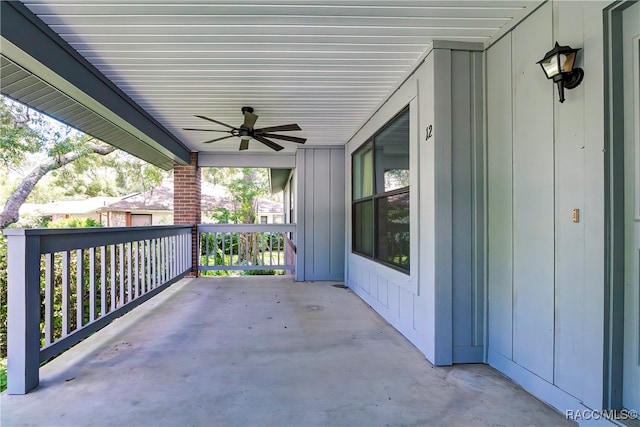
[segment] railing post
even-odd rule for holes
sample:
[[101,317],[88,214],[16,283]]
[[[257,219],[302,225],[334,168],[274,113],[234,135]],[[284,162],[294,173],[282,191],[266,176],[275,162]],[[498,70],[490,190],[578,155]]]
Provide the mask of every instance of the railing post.
[[23,229],[6,230],[8,250],[8,312],[7,329],[8,363],[7,369],[9,394],[25,394],[39,385],[40,325],[40,236],[28,236]]

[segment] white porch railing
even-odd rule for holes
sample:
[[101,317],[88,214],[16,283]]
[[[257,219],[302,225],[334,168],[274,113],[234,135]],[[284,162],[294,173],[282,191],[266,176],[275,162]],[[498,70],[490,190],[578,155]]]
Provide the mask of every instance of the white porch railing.
[[39,385],[39,364],[62,352],[183,277],[192,268],[191,226],[159,226],[80,229],[4,229],[8,246],[8,393],[23,394]]
[[295,247],[292,242],[296,229],[296,224],[202,224],[197,227],[200,243],[199,270],[280,270],[295,271]]

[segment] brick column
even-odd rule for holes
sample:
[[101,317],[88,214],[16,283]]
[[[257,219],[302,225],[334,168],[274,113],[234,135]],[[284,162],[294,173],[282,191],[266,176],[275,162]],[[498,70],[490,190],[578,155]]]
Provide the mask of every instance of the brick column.
[[174,225],[192,225],[192,257],[193,267],[189,277],[197,277],[197,271],[199,250],[198,243],[197,226],[201,221],[201,172],[198,166],[198,152],[191,152],[189,165],[174,165]]

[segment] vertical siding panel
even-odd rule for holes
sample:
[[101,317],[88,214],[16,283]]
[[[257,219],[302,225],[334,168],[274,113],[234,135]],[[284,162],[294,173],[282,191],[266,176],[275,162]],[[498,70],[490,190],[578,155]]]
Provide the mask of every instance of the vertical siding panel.
[[321,184],[316,182],[315,172],[316,168],[315,161],[316,153],[316,149],[306,149],[304,153],[305,159],[305,166],[307,178],[303,184],[305,187],[304,195],[305,211],[305,278],[310,277],[315,277],[314,255],[316,244],[316,237],[315,226],[317,215],[314,204],[316,197],[315,191]]
[[330,150],[326,149],[315,149],[314,152],[314,169],[313,173],[314,189],[313,205],[314,219],[313,228],[314,232],[313,253],[313,273],[316,277],[321,274],[330,274],[331,234],[332,234],[330,218],[331,205],[330,166]]
[[296,260],[296,281],[303,281],[306,279],[305,272],[305,254],[307,249],[306,234],[306,215],[305,204],[307,187],[306,186],[307,177],[306,164],[306,149],[298,149],[296,156],[296,170],[297,180],[291,180],[295,187],[293,190],[295,197],[294,201],[295,207],[294,212],[296,217],[295,220],[297,226],[296,247],[297,245]]
[[553,120],[554,88],[546,79],[540,77],[540,67],[536,64],[541,52],[546,52],[553,45],[552,34],[551,4],[546,4],[535,14],[521,24],[513,35],[514,88],[515,92],[513,153],[514,171],[514,217],[514,335],[513,358],[517,363],[548,381],[553,381],[554,309],[554,161]]
[[[582,190],[585,180],[585,99],[583,90],[573,90],[566,93],[567,101],[555,110],[555,122],[566,126],[555,126],[556,219],[555,256],[556,266],[555,277],[557,285],[555,291],[556,318],[555,330],[554,383],[575,396],[584,396],[583,385],[585,378],[584,372],[590,372],[584,362],[586,358],[585,343],[591,340],[591,335],[596,331],[590,331],[586,336],[585,320],[592,312],[586,313],[585,302],[589,295],[585,274],[585,234],[584,221],[573,223],[571,215],[573,209],[579,208],[584,215],[585,194]],[[573,46],[580,45],[579,37],[583,32],[584,20],[575,20],[560,38],[563,42]],[[579,11],[575,6],[559,2],[555,5],[559,15],[568,17]],[[559,284],[572,284],[565,286]]]
[[299,212],[298,217],[298,267],[297,280],[344,280],[344,249],[345,245],[344,218],[344,194],[345,189],[344,168],[344,148],[303,148],[298,151],[297,175],[301,191],[298,195]]
[[470,102],[471,83],[470,74],[470,52],[454,51],[452,55],[452,118],[452,183],[452,203],[453,224],[452,233],[452,258],[453,264],[452,273],[453,347],[470,347],[472,343],[472,305],[473,301],[472,288],[472,254],[471,249],[473,230],[471,219],[472,207],[472,199],[471,130],[472,124]]
[[330,261],[329,271],[331,275],[340,276],[344,274],[345,224],[345,179],[344,156],[344,148],[332,149],[330,152],[330,167],[329,171],[331,192],[330,211],[331,216],[330,221],[331,240]]
[[512,211],[513,192],[512,149],[512,84],[511,67],[507,65],[512,63],[511,52],[512,48],[511,33],[489,49],[487,53],[487,216],[487,238],[488,256],[487,260],[488,314],[489,349],[512,359],[513,295],[513,253],[512,240],[513,236]]

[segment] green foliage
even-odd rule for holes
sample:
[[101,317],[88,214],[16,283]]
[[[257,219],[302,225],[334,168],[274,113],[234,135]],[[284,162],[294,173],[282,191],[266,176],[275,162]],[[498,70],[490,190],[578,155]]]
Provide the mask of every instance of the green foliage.
[[148,191],[161,185],[163,181],[171,175],[171,171],[167,172],[153,165],[149,164],[123,152],[119,152],[108,158],[108,165],[115,174],[115,184],[116,188],[123,190],[124,194],[128,194]]
[[91,218],[81,218],[71,217],[50,222],[47,224],[47,228],[85,228],[102,227],[101,223]]
[[16,165],[20,163],[28,153],[36,153],[41,149],[42,143],[41,137],[37,129],[31,126],[34,117],[30,114],[30,110],[20,104],[2,98],[2,102],[0,102],[0,162],[5,166]]
[[170,173],[136,158],[122,151],[117,151],[106,156],[95,154],[89,154],[80,158],[71,164],[54,172],[53,186],[64,188],[64,196],[72,196],[80,194],[92,197],[99,196],[116,196],[148,191],[161,185],[164,180],[170,177]]
[[267,169],[261,168],[225,168],[223,169],[211,168],[202,174],[204,179],[227,188],[235,203],[234,208],[230,210],[221,207],[214,209],[210,216],[218,223],[228,223],[251,224],[256,223],[256,216],[257,202],[258,198],[268,195],[268,184]]
[[66,197],[81,195],[92,197],[99,196],[115,196],[147,191],[160,185],[164,179],[169,179],[172,173],[149,164],[123,151],[117,150],[107,156],[93,153],[91,142],[96,143],[95,139],[6,97],[0,96],[0,204],[7,200],[27,173],[47,159],[56,159],[72,152],[82,154],[79,158],[72,162],[51,172],[35,186],[27,201],[33,203],[46,203]]
[[3,392],[7,387],[7,376],[6,374],[7,362],[6,358],[0,360],[0,392]]
[[280,275],[284,274],[282,270],[244,270],[242,274],[247,276],[266,275]]
[[[6,238],[0,233],[0,359],[6,358],[7,352],[7,328],[7,291],[8,287],[7,280],[7,243]],[[76,228],[101,227],[102,225],[96,221],[90,218],[70,218],[63,220],[57,221],[49,224],[49,228]],[[57,309],[61,309],[61,295],[57,295],[56,300],[60,305]],[[56,263],[57,268],[61,268],[59,259]],[[60,273],[54,277],[61,278]],[[60,292],[61,288],[58,286],[56,289]],[[76,268],[74,262],[72,268]]]
[[232,214],[229,210],[223,207],[216,207],[210,212],[210,216],[216,223],[221,224],[228,224],[231,222]]
[[10,226],[6,228],[48,228],[48,226],[51,221],[51,216],[46,215],[32,214],[27,214],[22,216],[18,222],[10,225]]

